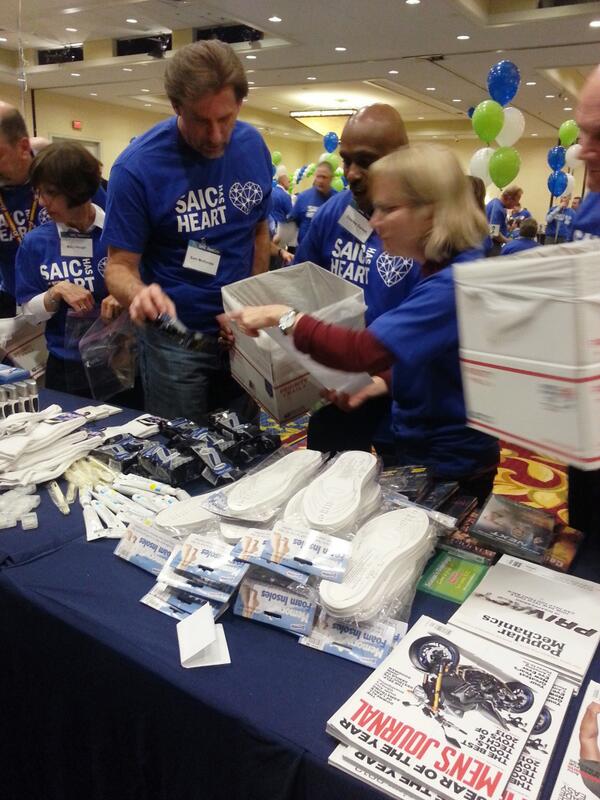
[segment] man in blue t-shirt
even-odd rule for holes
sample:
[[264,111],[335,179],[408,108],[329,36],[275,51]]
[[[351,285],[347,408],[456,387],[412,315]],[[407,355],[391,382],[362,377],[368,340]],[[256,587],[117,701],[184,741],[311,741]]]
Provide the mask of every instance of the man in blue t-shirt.
[[[270,246],[268,222],[272,184],[271,157],[259,133],[251,126],[236,120],[249,87],[241,62],[231,47],[214,39],[182,47],[166,65],[165,88],[176,114],[135,139],[118,158],[111,171],[103,241],[108,245],[107,288],[127,308],[133,321],[140,324],[140,366],[147,410],[165,417],[185,416],[197,419],[211,409],[226,405],[249,414],[251,404],[229,373],[227,354],[221,345],[232,333],[219,319],[223,312],[220,288],[268,269]],[[202,334],[200,352],[181,348],[153,322],[163,313],[177,318],[189,328]]]
[[271,200],[270,217],[275,225],[285,222],[289,217],[292,211],[292,201],[289,192],[290,183],[287,168],[281,164],[277,167],[276,174],[276,184],[273,189]]
[[566,195],[559,198],[559,204],[552,207],[546,218],[545,241],[546,245],[562,243],[566,241],[570,241],[572,233],[572,223],[576,213],[569,206],[570,196]]
[[[408,143],[403,120],[396,110],[385,104],[374,104],[359,111],[348,120],[342,132],[340,152],[349,189],[338,193],[317,212],[307,233],[295,255],[295,263],[311,261],[363,289],[366,306],[367,325],[387,311],[398,306],[408,295],[419,280],[419,268],[412,259],[388,254],[368,221],[373,211],[369,197],[368,170],[372,163]],[[373,439],[388,438],[390,398],[377,398],[349,414],[329,405],[311,417],[308,432],[308,447],[319,450],[370,449]]]
[[518,238],[509,240],[509,242],[503,246],[501,253],[502,256],[515,254],[539,246],[536,236],[537,236],[538,224],[535,219],[530,216],[521,221]]
[[336,194],[331,187],[333,176],[333,169],[327,161],[323,161],[316,168],[312,188],[300,193],[297,198],[289,217],[298,225],[298,244],[300,245],[307,233],[314,217],[320,207]]
[[510,186],[503,191],[499,198],[492,199],[486,206],[486,214],[489,225],[489,229],[493,244],[492,250],[487,254],[491,256],[499,255],[501,250],[502,245],[506,244],[509,240],[509,234],[507,220],[507,211],[517,206],[520,202],[522,194],[522,188],[515,186]]

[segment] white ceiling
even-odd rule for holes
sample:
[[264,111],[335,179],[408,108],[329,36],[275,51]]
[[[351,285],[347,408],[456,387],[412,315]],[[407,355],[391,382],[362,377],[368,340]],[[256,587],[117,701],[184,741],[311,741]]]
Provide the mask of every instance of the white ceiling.
[[[430,135],[434,128],[438,134],[462,137],[471,135],[466,110],[487,97],[486,76],[491,65],[507,57],[521,69],[522,85],[513,103],[525,113],[527,135],[553,136],[561,122],[573,114],[563,109],[576,105],[573,91],[590,67],[600,61],[599,29],[589,28],[589,21],[600,18],[600,1],[554,10],[535,10],[536,0],[426,0],[410,5],[403,0],[223,0],[217,4],[186,0],[22,0],[19,24],[19,0],[1,0],[0,35],[8,39],[0,47],[16,51],[20,40],[24,48],[52,48],[83,41],[86,46],[86,61],[42,68],[31,62],[26,68],[27,86],[154,111],[170,111],[162,90],[163,61],[144,56],[112,57],[107,40],[240,22],[265,31],[265,40],[253,46],[242,44],[238,48],[253,84],[244,111],[245,118],[269,119],[270,129],[301,139],[321,138],[288,116],[290,111],[323,108],[354,108],[377,101],[394,104],[410,125],[411,135]],[[17,82],[18,72],[14,67],[0,67],[0,82]],[[281,17],[281,24],[267,21],[272,14]],[[458,35],[469,35],[469,40],[457,40]]]

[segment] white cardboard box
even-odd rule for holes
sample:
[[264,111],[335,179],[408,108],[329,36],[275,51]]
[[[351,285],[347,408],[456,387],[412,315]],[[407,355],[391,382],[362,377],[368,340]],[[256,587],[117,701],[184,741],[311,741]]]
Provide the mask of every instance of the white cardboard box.
[[454,270],[461,347],[494,355],[507,356],[574,367],[589,366],[600,362],[600,240],[590,240],[585,242],[534,248],[518,255],[489,259],[457,265]]
[[461,348],[460,355],[468,425],[484,432],[552,457],[561,462],[571,464],[585,470],[600,469],[600,363],[584,367],[574,367],[476,352]]
[[[251,277],[222,288],[222,294],[225,311],[232,311],[244,305],[285,304],[323,319],[357,329],[364,328],[364,299],[362,290],[339,277],[311,263],[306,263]],[[306,369],[287,354],[266,333],[262,332],[257,339],[238,334],[230,358],[232,375],[269,414],[281,423],[292,420],[305,413],[319,401],[322,385],[312,378]]]

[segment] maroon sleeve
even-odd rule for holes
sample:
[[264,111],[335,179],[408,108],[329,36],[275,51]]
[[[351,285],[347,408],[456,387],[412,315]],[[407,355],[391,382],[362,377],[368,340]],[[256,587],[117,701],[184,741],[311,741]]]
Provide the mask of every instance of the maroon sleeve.
[[361,330],[357,331],[337,325],[324,323],[308,315],[303,315],[296,324],[294,330],[294,343],[299,350],[308,354],[323,365],[351,372],[367,372],[371,374],[382,372],[393,365],[394,357],[369,330]]

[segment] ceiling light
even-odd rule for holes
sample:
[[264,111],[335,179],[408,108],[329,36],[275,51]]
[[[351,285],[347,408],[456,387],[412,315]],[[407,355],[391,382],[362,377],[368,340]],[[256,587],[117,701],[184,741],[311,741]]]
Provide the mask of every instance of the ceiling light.
[[418,120],[422,120],[426,119],[422,116],[417,117]]
[[573,109],[573,107],[564,107],[563,110],[566,111],[572,111]]
[[347,48],[342,46],[337,46],[336,48],[335,46],[335,51],[339,52],[343,52],[347,50]]
[[536,133],[532,133],[531,135],[532,137],[536,137],[539,135]]
[[126,23],[133,24],[137,24],[138,22],[138,20],[134,18],[127,18],[126,21]]
[[312,81],[314,81],[318,79],[314,76],[309,76],[308,75],[307,80]]
[[90,96],[98,96],[96,92],[90,92]]
[[395,75],[399,74],[398,70],[389,70],[388,74]]
[[242,102],[248,102],[248,98],[243,98]]
[[248,81],[248,85],[251,86],[252,86],[256,83],[253,81]]
[[69,74],[73,77],[79,77],[82,75],[79,73],[73,72]]
[[289,133],[288,132],[284,132],[285,137],[286,136],[289,136]]
[[497,49],[496,52],[498,54],[504,53],[504,50],[502,49]]
[[415,5],[420,4],[420,0],[405,0],[407,5]]
[[452,102],[457,103],[463,102],[461,101],[463,100],[459,99],[456,98],[452,100]]
[[152,104],[150,103],[144,103],[144,106],[147,107],[151,107]]
[[146,93],[148,93],[150,90],[146,88],[142,88],[141,91],[141,92]]
[[76,32],[79,30],[73,27],[67,27],[66,26],[65,31],[70,32]]
[[6,42],[8,41],[6,37],[0,37],[0,42]]
[[289,115],[293,118],[326,117],[341,116],[350,116],[356,113],[356,109],[343,108],[341,109],[325,109],[306,111],[291,111]]
[[253,69],[247,69],[246,72],[248,74],[254,73],[257,70]]
[[600,26],[600,20],[592,20],[589,24],[590,27],[595,28],[599,28]]
[[248,55],[247,54],[246,59],[252,60],[256,60],[256,55]]
[[470,38],[470,36],[465,34],[460,34],[462,35],[457,35],[457,40],[469,40]]
[[536,82],[534,81],[527,81],[526,84],[528,86],[535,86],[536,84]]
[[131,68],[125,67],[121,69],[126,72],[131,72],[134,70]]
[[555,95],[553,94],[546,94],[545,97],[547,99],[554,99],[555,97]]
[[268,21],[275,23],[283,22],[282,21],[282,19],[277,16],[273,16],[268,18]]
[[278,110],[278,107],[271,107],[271,110]]
[[426,87],[426,90],[429,91],[434,91],[437,89],[434,87]]

